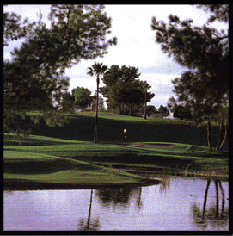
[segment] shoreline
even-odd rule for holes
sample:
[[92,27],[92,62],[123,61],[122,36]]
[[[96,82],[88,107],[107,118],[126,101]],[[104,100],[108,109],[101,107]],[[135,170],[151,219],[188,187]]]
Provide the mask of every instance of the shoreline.
[[26,140],[28,144],[48,144],[43,147],[30,145],[26,146],[12,146],[4,145],[4,167],[3,190],[24,190],[47,189],[69,189],[114,188],[126,188],[158,184],[163,181],[155,180],[161,175],[200,178],[222,179],[229,180],[228,152],[221,153],[209,152],[206,147],[179,143],[161,142],[124,142],[124,144],[108,143],[104,143],[94,144],[88,141],[63,140],[43,136],[33,135]]
[[[146,173],[142,171],[143,172],[137,172],[138,175],[142,175],[149,176],[151,175],[156,177],[158,175],[167,175],[175,177],[175,176],[180,177],[189,177],[206,178],[220,178],[229,180],[229,174],[225,173],[219,174],[215,172],[205,171],[176,171],[172,170],[174,171],[160,172],[162,171],[155,173]],[[127,171],[125,172],[136,174],[136,172],[134,171]]]
[[[217,175],[213,173],[212,174],[207,171],[198,171],[198,173],[194,173],[190,172],[187,173],[181,172],[175,174],[169,173],[159,173],[151,175],[149,174],[145,179],[138,182],[120,183],[43,183],[31,181],[18,181],[14,179],[9,179],[3,180],[3,190],[5,191],[36,190],[56,190],[63,189],[61,190],[82,189],[109,189],[126,188],[143,187],[163,183],[159,176],[162,174],[168,175],[172,177],[178,177],[191,178],[189,177],[198,178],[208,178],[215,179],[213,178],[222,179],[229,182],[229,175]],[[152,178],[149,177],[154,177]]]
[[3,181],[3,190],[13,190],[11,191],[18,190],[45,190],[51,189],[49,190],[68,189],[95,189],[108,188],[112,189],[117,188],[128,188],[137,187],[148,186],[161,183],[162,182],[161,180],[153,179],[144,179],[146,180],[134,183],[102,183],[104,184],[96,183],[45,183],[34,182],[30,181],[24,182],[13,180],[11,181],[7,180]]

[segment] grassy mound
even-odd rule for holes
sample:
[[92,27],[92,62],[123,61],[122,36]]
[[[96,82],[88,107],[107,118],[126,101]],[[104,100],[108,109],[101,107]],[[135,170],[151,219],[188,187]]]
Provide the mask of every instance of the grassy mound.
[[15,156],[15,152],[6,151],[4,154],[4,173],[21,174],[29,174],[33,175],[38,174],[48,174],[60,171],[74,170],[79,171],[101,171],[101,168],[95,165],[91,165],[87,163],[67,158],[65,159],[52,156],[44,154],[34,153],[29,152],[25,153],[23,152],[19,153]]
[[[50,146],[4,146],[4,169],[4,189],[19,189],[50,188],[59,188],[96,187],[104,185],[110,185],[110,186],[126,184],[143,184],[146,182],[146,178],[141,177],[121,171],[117,171],[76,159],[72,159],[68,157],[70,155],[65,152],[73,151],[72,148],[76,147],[76,152],[78,152],[77,147],[79,142],[75,141],[76,145],[69,145],[74,142],[70,141],[60,141],[50,138],[35,136],[32,135],[27,141],[38,139],[40,143],[53,142],[57,142]],[[61,145],[61,143],[66,143],[66,145]],[[65,154],[59,157],[61,153]]]
[[[99,112],[98,127],[98,140],[101,142],[107,142],[111,143],[116,142],[163,142],[180,143],[201,146],[207,146],[206,131],[205,127],[195,127],[194,123],[190,121],[171,120],[158,118],[149,117],[146,121],[141,117],[135,117],[122,115],[118,115],[105,112]],[[81,112],[76,114],[67,114],[70,120],[64,127],[48,127],[42,119],[40,123],[34,125],[32,121],[30,126],[34,134],[43,136],[63,139],[93,141],[93,136],[95,113],[93,112]],[[212,130],[213,147],[217,145],[218,137],[218,127],[213,125]],[[31,119],[27,118],[24,123],[29,124]],[[127,129],[126,139],[124,133],[124,129]]]
[[[92,186],[93,187],[107,185],[132,184],[140,184],[145,183],[145,178],[130,174],[123,171],[116,171],[113,169],[134,169],[134,173],[138,174],[142,169],[147,173],[155,173],[158,171],[171,171],[171,173],[182,171],[205,171],[207,175],[220,174],[227,174],[228,170],[228,157],[221,153],[209,152],[207,147],[177,143],[151,142],[134,143],[107,144],[103,143],[96,144],[88,141],[65,140],[37,135],[30,135],[24,141],[33,146],[13,146],[9,143],[13,138],[14,134],[4,136],[4,188],[11,186],[14,190],[15,186],[20,186],[29,189],[33,186],[36,188],[71,188]],[[42,144],[36,147],[35,143]]]

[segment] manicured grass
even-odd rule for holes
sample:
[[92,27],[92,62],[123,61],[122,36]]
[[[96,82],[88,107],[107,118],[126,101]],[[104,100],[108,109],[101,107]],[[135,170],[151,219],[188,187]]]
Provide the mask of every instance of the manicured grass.
[[228,159],[221,154],[213,152],[209,152],[207,148],[202,146],[195,146],[186,144],[174,143],[166,143],[174,146],[171,147],[162,147],[162,142],[144,142],[145,145],[158,145],[158,147],[142,147],[117,144],[97,144],[87,141],[63,140],[35,135],[31,135],[24,141],[29,142],[36,142],[46,146],[18,146],[4,145],[4,183],[13,181],[39,183],[96,184],[136,183],[142,181],[141,177],[103,167],[104,166],[111,167],[115,167],[123,165],[129,168],[153,168],[159,168],[165,171],[183,171],[188,169],[190,171],[211,171],[216,173],[225,174],[228,170]]
[[[87,113],[70,114],[66,114],[70,121],[62,127],[47,127],[42,119],[40,123],[34,124],[28,117],[19,124],[24,124],[32,129],[33,134],[22,140],[21,145],[15,140],[13,140],[14,134],[10,133],[4,136],[4,184],[12,187],[24,184],[28,188],[36,184],[38,188],[43,188],[46,183],[48,188],[52,188],[65,187],[73,188],[79,186],[111,184],[132,184],[145,182],[145,178],[130,174],[123,171],[116,171],[109,167],[125,169],[145,170],[146,173],[156,173],[160,171],[175,173],[188,171],[194,173],[205,173],[205,175],[228,175],[228,153],[209,152],[206,146],[206,132],[204,127],[194,127],[192,122],[169,120],[150,118],[147,121],[140,117],[122,116],[103,112],[99,114],[98,129],[98,144],[93,144],[94,117],[95,113],[85,112]],[[212,136],[215,141],[214,145],[216,145],[218,133],[217,127],[213,127],[212,132]],[[123,130],[127,129],[126,139]],[[36,111],[29,115],[36,115]],[[173,145],[168,147],[162,144]]]
[[110,169],[85,162],[68,158],[63,158],[41,153],[40,152],[36,153],[22,150],[14,151],[4,151],[4,172],[3,176],[4,180],[4,188],[10,188],[8,187],[15,183],[15,188],[25,184],[30,183],[29,188],[33,188],[35,184],[40,184],[42,188],[46,186],[55,186],[53,184],[57,184],[57,187],[65,188],[67,186],[75,188],[77,185],[82,187],[86,185],[115,184],[130,184],[142,182],[145,178],[135,175],[120,171],[115,171]]

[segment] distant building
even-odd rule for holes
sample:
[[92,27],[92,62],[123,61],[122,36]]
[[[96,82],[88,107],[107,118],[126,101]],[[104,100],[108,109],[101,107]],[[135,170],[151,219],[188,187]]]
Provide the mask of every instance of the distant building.
[[81,112],[83,110],[81,109],[75,109],[75,113]]
[[164,119],[175,119],[172,113],[170,113],[169,116],[165,117],[162,118]]

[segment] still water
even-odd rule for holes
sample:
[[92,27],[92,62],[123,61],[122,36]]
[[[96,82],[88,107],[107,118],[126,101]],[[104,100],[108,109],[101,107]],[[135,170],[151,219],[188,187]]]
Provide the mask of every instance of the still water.
[[53,190],[15,191],[4,191],[3,200],[4,207],[3,226],[4,231],[27,231],[40,230],[47,231],[51,230],[56,231],[77,231],[91,230],[126,231],[130,230],[145,231],[155,231],[159,230],[166,231],[198,231],[209,230],[222,231],[229,230],[229,182],[217,181],[212,180],[211,182],[204,179],[200,179],[163,176],[163,183],[147,187],[116,189]]

